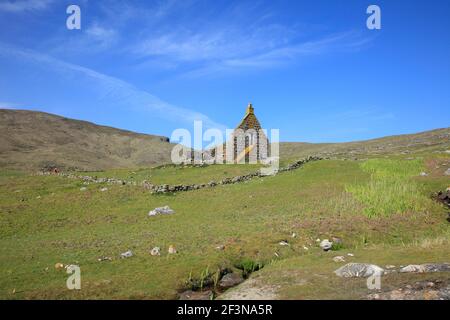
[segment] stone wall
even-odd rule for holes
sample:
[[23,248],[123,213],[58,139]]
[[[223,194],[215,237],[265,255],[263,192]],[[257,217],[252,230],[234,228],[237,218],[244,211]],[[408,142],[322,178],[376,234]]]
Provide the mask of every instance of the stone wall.
[[[183,184],[175,185],[161,184],[163,185],[154,185],[145,180],[141,182],[131,181],[113,178],[100,178],[83,175],[78,175],[71,173],[65,173],[61,172],[57,173],[47,172],[39,172],[38,175],[55,175],[75,179],[82,179],[86,184],[95,183],[103,183],[134,186],[140,186],[154,194],[160,194],[195,190],[215,187],[221,185],[233,184],[248,181],[258,177],[262,177],[260,171],[255,172],[240,176],[236,176],[232,178],[225,178],[219,181],[210,181],[209,183],[184,185]],[[299,168],[308,162],[322,160],[322,157],[310,156],[309,157],[299,160],[286,167],[280,168],[277,173],[295,170]]]

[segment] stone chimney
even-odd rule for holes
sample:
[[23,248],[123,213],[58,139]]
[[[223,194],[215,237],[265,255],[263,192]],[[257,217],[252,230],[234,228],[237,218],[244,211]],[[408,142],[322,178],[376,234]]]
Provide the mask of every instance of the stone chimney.
[[254,109],[251,103],[249,103],[246,110],[246,115],[250,114],[254,114]]

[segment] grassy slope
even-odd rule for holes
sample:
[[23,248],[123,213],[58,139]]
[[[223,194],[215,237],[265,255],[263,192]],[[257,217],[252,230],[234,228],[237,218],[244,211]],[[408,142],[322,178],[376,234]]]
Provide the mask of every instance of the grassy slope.
[[442,153],[446,150],[450,150],[450,128],[444,128],[418,133],[384,137],[365,141],[361,141],[342,143],[323,143],[319,144],[307,143],[288,142],[280,143],[280,154],[283,159],[291,161],[293,159],[311,154],[334,157],[345,158],[351,158],[355,157],[362,158],[368,158],[386,156],[400,155],[412,153],[416,154],[419,153],[425,154]]
[[48,164],[55,165],[65,169],[73,167],[78,169],[91,170],[118,168],[127,168],[139,166],[146,166],[170,162],[170,153],[173,145],[167,142],[168,138],[152,135],[141,134],[105,126],[97,125],[89,122],[70,119],[46,113],[22,110],[8,110],[0,109],[0,168],[12,168],[24,170],[37,170]]
[[[170,195],[151,195],[139,188],[123,186],[108,186],[108,192],[99,192],[101,185],[89,185],[87,191],[80,192],[81,182],[52,176],[31,176],[10,172],[3,172],[0,178],[0,248],[0,298],[174,298],[191,272],[197,278],[204,269],[214,270],[219,266],[230,266],[244,258],[265,262],[266,266],[260,273],[271,284],[289,283],[292,269],[304,276],[316,274],[319,280],[337,267],[330,258],[315,247],[315,239],[337,235],[345,240],[345,251],[355,251],[355,259],[363,258],[372,262],[391,263],[409,262],[448,261],[450,257],[447,249],[449,236],[444,207],[430,201],[423,201],[424,210],[369,218],[364,211],[366,204],[345,190],[348,185],[370,184],[371,176],[357,161],[328,160],[308,164],[302,169],[245,183]],[[447,186],[449,178],[442,175],[444,167],[435,168],[437,161],[450,163],[448,155],[426,157],[424,164],[431,173],[428,177],[408,178],[407,183],[415,183],[423,195]],[[328,292],[326,297],[342,297],[346,286],[327,291],[330,281],[339,281],[332,277],[319,281],[302,291],[292,282],[281,290],[283,298],[317,298],[319,293]],[[80,264],[82,272],[82,290],[74,292],[65,288],[66,274],[53,268],[56,262]],[[170,205],[176,212],[173,216],[147,217],[147,211],[161,205]],[[230,166],[213,166],[202,172],[205,181],[235,169]],[[177,182],[191,179],[191,170],[202,170],[202,167],[177,171]],[[151,257],[148,250],[159,245],[163,251],[160,257]],[[136,255],[128,259],[119,259],[117,255],[129,249]],[[180,252],[169,257],[166,253],[170,244],[174,244]],[[286,239],[292,244],[288,247],[280,247],[277,242]],[[113,261],[97,262],[99,256],[111,256]],[[227,247],[223,252],[214,248],[222,243]],[[289,238],[294,231],[299,237]],[[307,251],[303,249],[304,244],[312,249]],[[109,176],[116,172],[104,172]]]

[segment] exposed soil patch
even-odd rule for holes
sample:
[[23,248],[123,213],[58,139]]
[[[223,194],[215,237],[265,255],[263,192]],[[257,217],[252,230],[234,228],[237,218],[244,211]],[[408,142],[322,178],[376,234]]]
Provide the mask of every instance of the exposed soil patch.
[[279,286],[269,285],[262,284],[258,278],[254,278],[247,280],[238,286],[225,292],[217,299],[224,300],[273,300],[277,299],[277,291],[279,290]]
[[448,280],[431,280],[427,281],[423,281],[417,282],[412,285],[407,285],[391,291],[379,293],[371,294],[367,296],[368,299],[373,300],[450,300],[450,285]]

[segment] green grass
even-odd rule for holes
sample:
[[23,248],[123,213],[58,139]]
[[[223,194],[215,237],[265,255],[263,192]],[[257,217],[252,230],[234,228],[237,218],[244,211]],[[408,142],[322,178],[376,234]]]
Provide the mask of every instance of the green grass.
[[365,206],[364,212],[368,217],[387,216],[395,214],[426,210],[430,205],[430,200],[425,196],[418,183],[411,178],[424,170],[423,162],[421,159],[411,160],[371,159],[362,163],[361,167],[364,171],[369,173],[371,177],[368,183],[354,183],[346,186],[346,191],[350,192]]
[[[401,247],[419,243],[440,243],[448,238],[444,207],[421,197],[425,210],[412,210],[406,215],[377,216],[370,218],[364,214],[365,205],[356,195],[345,191],[346,186],[355,184],[368,185],[371,180],[371,174],[354,161],[320,161],[310,163],[299,169],[274,176],[255,179],[248,182],[168,195],[153,195],[139,187],[108,185],[108,191],[100,193],[101,184],[89,184],[86,191],[80,191],[81,181],[55,176],[0,175],[0,293],[0,299],[49,299],[120,299],[174,299],[181,288],[186,288],[186,279],[206,279],[217,274],[217,269],[234,268],[238,262],[250,261],[264,265],[263,271],[277,261],[311,256],[317,247],[315,239],[337,236],[343,239],[343,247],[334,252],[345,250],[363,250],[368,246]],[[223,176],[225,171],[232,176],[244,167],[226,165],[201,168],[165,168],[157,169],[160,183],[172,184],[179,181],[210,180],[213,175]],[[77,264],[81,267],[82,287],[80,291],[68,291],[64,285],[68,274],[53,267],[58,262],[66,264]],[[173,215],[147,216],[149,210],[167,204],[176,211]],[[419,183],[425,188],[442,187],[447,181],[442,180],[438,183],[430,176]],[[161,257],[151,256],[148,251],[155,246],[161,247]],[[131,249],[135,255],[131,258],[120,259],[119,254]],[[179,253],[167,255],[168,245],[174,245]],[[112,261],[97,262],[98,257],[111,257]],[[438,246],[429,249],[437,255],[442,249]],[[280,240],[288,240],[290,246],[279,246]],[[114,176],[115,171],[104,171],[105,176]],[[217,245],[224,245],[226,250],[216,250]],[[245,263],[247,270],[256,264]],[[294,238],[290,237],[294,231],[298,236]]]

